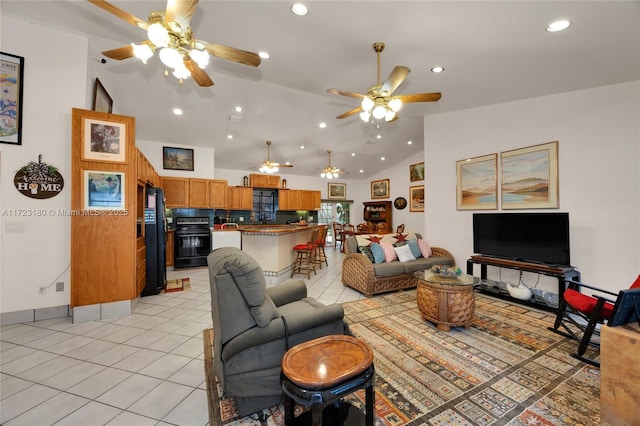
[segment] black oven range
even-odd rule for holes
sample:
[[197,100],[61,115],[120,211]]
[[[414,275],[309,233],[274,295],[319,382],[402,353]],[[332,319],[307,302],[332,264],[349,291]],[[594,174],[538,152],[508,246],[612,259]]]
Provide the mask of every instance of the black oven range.
[[211,235],[208,217],[176,217],[175,244],[175,249],[174,268],[183,268],[201,266],[207,266],[207,257],[211,250]]

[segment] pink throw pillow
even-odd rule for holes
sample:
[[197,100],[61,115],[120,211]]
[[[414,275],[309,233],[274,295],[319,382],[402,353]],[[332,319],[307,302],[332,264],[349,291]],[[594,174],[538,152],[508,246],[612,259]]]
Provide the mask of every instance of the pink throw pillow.
[[423,257],[426,258],[430,257],[432,255],[432,251],[430,245],[423,239],[418,239],[418,246],[421,252]]
[[397,255],[392,244],[384,242],[380,242],[380,246],[382,247],[385,257],[385,262],[390,262],[398,259]]

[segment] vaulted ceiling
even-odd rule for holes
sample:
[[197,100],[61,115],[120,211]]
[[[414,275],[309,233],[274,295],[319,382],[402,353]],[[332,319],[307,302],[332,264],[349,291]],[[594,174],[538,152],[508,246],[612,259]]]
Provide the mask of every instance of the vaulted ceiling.
[[[104,58],[100,52],[147,39],[145,32],[85,1],[1,1],[0,14],[88,37],[92,59],[98,64],[100,78],[114,101],[114,112],[136,117],[137,138],[160,143],[214,147],[216,168],[255,170],[267,158],[265,140],[272,140],[271,160],[295,164],[287,173],[316,176],[327,163],[327,149],[332,150],[332,164],[347,170],[349,179],[366,178],[378,170],[400,162],[423,150],[424,116],[640,79],[640,2],[629,1],[308,1],[309,14],[301,17],[291,13],[289,1],[200,1],[190,24],[197,38],[254,52],[265,51],[271,55],[257,68],[213,58],[207,70],[215,85],[203,89],[188,78],[181,87],[175,78],[163,76],[164,68],[156,56],[145,65],[135,58],[119,61]],[[412,70],[395,94],[442,92],[440,102],[403,105],[398,121],[376,125],[362,122],[357,115],[338,121],[337,116],[360,105],[358,99],[327,94],[330,87],[364,94],[376,81],[376,56],[371,44],[382,41],[387,45],[380,57],[383,81],[397,64],[406,66]],[[165,9],[166,1],[112,1],[114,5],[145,20],[151,11]],[[550,34],[544,28],[556,19],[568,19],[572,25],[565,31]],[[446,69],[438,75],[429,70],[437,64]],[[176,106],[185,112],[180,117],[171,112]],[[47,40],[33,40],[44,48]],[[233,110],[239,104],[243,112]]]

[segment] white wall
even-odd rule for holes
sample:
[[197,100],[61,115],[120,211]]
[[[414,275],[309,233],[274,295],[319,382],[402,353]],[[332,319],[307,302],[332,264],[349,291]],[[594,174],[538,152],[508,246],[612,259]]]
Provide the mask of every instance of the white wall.
[[[214,179],[215,175],[214,168],[214,149],[170,143],[170,144],[148,141],[137,139],[136,145],[151,163],[160,176],[169,176],[210,179]],[[165,146],[180,148],[188,148],[194,150],[194,171],[184,171],[163,169],[163,147]]]
[[[0,190],[3,213],[0,219],[1,247],[0,268],[0,313],[29,309],[68,305],[70,300],[68,267],[70,260],[70,217],[57,213],[58,209],[71,209],[71,108],[87,108],[87,41],[83,38],[4,17],[0,21],[1,51],[25,57],[22,146],[0,144]],[[31,199],[19,193],[13,185],[13,178],[17,170],[33,161],[38,162],[38,154],[42,154],[42,161],[58,168],[64,179],[64,188],[61,194],[46,200]],[[65,292],[55,292],[55,284],[42,293],[40,289],[57,281],[65,282]],[[12,224],[24,225],[26,233],[6,233],[7,226]],[[15,210],[26,214],[44,210],[47,216],[15,216]],[[47,49],[31,40],[47,40]]]
[[[629,286],[638,275],[640,262],[640,81],[627,83],[426,117],[425,122],[426,207],[425,226],[432,244],[448,248],[462,267],[472,252],[472,211],[456,211],[456,161],[463,159],[554,141],[559,142],[559,186],[560,208],[551,210],[531,210],[570,212],[571,262],[581,271],[584,282],[615,291]],[[554,280],[544,276],[539,287],[550,290],[557,288]],[[518,282],[514,271],[502,270],[502,279],[512,283]],[[525,284],[533,286],[537,277],[525,277]]]

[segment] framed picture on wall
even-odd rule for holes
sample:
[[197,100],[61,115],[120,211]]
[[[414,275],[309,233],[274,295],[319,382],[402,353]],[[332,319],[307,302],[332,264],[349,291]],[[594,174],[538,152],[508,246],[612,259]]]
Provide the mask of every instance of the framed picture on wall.
[[410,204],[409,202],[411,212],[424,212],[424,185],[417,186],[411,186],[410,189]]
[[82,158],[83,160],[127,163],[126,155],[127,127],[125,123],[115,121],[97,120],[95,119],[83,118],[83,147]]
[[497,153],[456,161],[457,179],[457,189],[456,200],[458,210],[472,210],[497,209]]
[[382,180],[377,180],[371,181],[371,198],[374,199],[389,198],[390,184],[390,179],[384,179]]
[[347,199],[346,198],[346,183],[328,183],[328,188],[327,199],[343,200]]
[[163,169],[194,171],[194,150],[192,149],[179,148],[167,147],[163,147]]
[[420,181],[424,180],[425,176],[424,169],[424,162],[409,165],[410,179],[411,182]]
[[113,101],[112,99],[98,78],[97,77],[94,84],[93,103],[93,110],[100,112],[112,113],[113,105]]
[[126,210],[125,197],[125,173],[118,171],[108,171],[84,170],[84,178],[83,182],[84,190],[84,200],[83,204],[84,210]]
[[508,151],[501,153],[501,166],[502,176],[501,185],[502,207],[504,209],[559,208],[558,181],[558,141]]
[[21,145],[22,126],[23,96],[24,70],[24,57],[14,55],[8,53],[0,52],[0,87],[0,97],[2,101],[0,104],[0,142],[10,144]]

